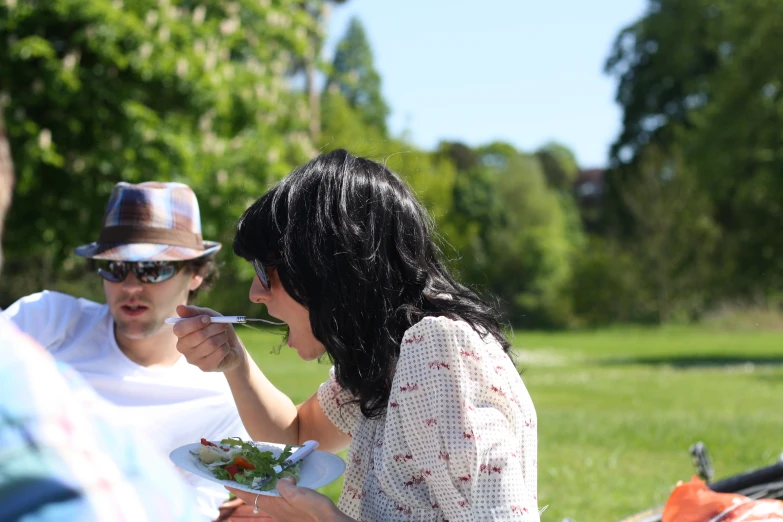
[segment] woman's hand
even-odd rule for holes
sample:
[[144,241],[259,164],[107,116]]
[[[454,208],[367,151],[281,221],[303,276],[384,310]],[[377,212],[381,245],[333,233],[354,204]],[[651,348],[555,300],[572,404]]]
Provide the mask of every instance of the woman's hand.
[[221,316],[212,309],[191,306],[178,305],[177,312],[181,317],[190,319],[174,324],[173,331],[178,338],[177,347],[178,351],[184,355],[188,363],[195,365],[205,372],[216,371],[225,372],[236,368],[245,362],[245,353],[244,346],[235,332],[231,324],[221,323],[211,323],[208,317]]
[[342,522],[355,521],[338,510],[332,501],[327,497],[313,490],[296,486],[294,479],[287,478],[277,481],[277,487],[280,497],[275,497],[245,492],[231,488],[226,488],[250,506],[256,505],[263,512],[280,522]]

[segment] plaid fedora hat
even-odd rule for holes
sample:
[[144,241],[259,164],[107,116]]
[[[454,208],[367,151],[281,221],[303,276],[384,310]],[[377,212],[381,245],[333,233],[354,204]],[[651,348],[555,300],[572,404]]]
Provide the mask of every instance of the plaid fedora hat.
[[110,197],[103,219],[101,232],[97,241],[74,249],[77,255],[88,258],[122,261],[177,261],[193,259],[217,252],[221,247],[220,243],[202,240],[200,214],[197,198],[191,188],[180,183],[147,182],[138,184],[120,183],[116,184]]

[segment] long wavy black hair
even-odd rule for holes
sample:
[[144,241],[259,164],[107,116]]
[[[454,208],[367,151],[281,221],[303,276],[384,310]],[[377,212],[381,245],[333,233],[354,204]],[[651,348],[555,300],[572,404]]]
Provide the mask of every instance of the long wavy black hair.
[[429,215],[402,180],[383,165],[367,159],[354,157],[343,149],[319,156],[292,172],[245,211],[239,221],[233,245],[235,254],[250,261],[256,259],[276,266],[283,287],[291,297],[308,309],[313,333],[324,346],[334,366],[337,381],[355,396],[364,416],[372,418],[384,415],[404,332],[426,316],[442,316],[465,321],[482,336],[493,335],[508,354],[510,344],[504,334],[494,307],[454,279],[439,259],[439,251],[432,239],[433,224]]

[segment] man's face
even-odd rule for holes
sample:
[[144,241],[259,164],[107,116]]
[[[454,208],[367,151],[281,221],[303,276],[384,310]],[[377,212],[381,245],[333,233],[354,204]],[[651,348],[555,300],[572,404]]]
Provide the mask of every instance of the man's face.
[[176,307],[181,304],[187,304],[188,292],[199,287],[203,280],[201,276],[190,273],[186,268],[179,271],[176,275],[165,281],[153,284],[140,282],[132,270],[123,282],[103,281],[106,300],[116,324],[116,335],[130,339],[143,339],[157,334],[164,324],[164,320],[169,317],[177,317]]

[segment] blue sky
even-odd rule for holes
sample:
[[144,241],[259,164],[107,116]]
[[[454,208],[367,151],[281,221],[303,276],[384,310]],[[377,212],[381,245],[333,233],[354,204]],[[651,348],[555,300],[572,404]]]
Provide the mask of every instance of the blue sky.
[[330,59],[337,41],[343,36],[351,17],[358,16],[367,31],[382,84],[383,95],[392,109],[388,125],[396,136],[407,130],[409,139],[422,148],[431,149],[443,138],[477,145],[496,140],[508,141],[523,151],[532,151],[553,139],[573,149],[581,166],[588,168],[605,166],[609,146],[620,131],[621,113],[614,99],[616,80],[603,73],[603,65],[618,31],[644,14],[647,0],[535,0],[473,0],[353,0],[332,10],[324,56]]

